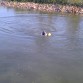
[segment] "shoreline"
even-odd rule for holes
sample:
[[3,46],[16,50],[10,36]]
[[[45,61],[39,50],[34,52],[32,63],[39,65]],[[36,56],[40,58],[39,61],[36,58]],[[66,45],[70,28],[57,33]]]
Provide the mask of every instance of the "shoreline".
[[61,13],[66,13],[79,14],[83,14],[83,8],[82,7],[72,6],[67,5],[53,4],[42,4],[30,2],[11,2],[3,1],[5,2],[1,2],[0,5],[8,7],[16,8],[26,10],[35,10],[43,12],[54,13],[60,12]]

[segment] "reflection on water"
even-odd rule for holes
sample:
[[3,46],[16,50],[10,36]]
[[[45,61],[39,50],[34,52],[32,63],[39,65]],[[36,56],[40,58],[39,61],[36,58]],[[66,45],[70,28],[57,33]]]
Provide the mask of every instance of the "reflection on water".
[[[21,11],[20,12],[16,11],[13,9],[9,9],[1,7],[0,8],[0,83],[83,83],[83,38],[83,30],[82,26],[83,22],[83,17],[79,16],[69,15],[65,15],[47,14],[41,14],[37,12],[35,12],[29,11],[25,13]],[[41,32],[44,30],[52,33],[52,36],[48,37],[41,36]]]

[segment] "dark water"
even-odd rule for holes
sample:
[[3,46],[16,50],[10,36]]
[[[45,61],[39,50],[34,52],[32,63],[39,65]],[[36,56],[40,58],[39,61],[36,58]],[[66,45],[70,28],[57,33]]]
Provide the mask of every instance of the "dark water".
[[[25,11],[10,9],[2,7],[0,7],[0,83],[83,83],[83,17],[78,15],[67,15],[57,14],[59,15],[53,14],[43,14],[33,11]],[[53,36],[47,37],[41,36],[41,32],[44,30],[51,33],[52,35]]]

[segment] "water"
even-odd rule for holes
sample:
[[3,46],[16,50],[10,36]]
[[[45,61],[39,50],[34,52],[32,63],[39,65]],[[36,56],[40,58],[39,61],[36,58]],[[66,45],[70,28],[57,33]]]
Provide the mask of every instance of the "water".
[[[82,28],[83,21],[83,17],[79,15],[63,14],[45,14],[33,11],[26,11],[11,9],[13,8],[0,7],[0,83],[83,83],[83,26]],[[51,33],[53,35],[49,37],[47,37],[41,36],[41,32],[44,30]]]

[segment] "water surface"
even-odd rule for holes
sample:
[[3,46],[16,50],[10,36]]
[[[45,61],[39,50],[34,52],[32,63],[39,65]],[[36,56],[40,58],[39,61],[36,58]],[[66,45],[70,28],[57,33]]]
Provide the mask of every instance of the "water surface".
[[[46,14],[33,11],[25,11],[13,9],[12,8],[0,7],[0,83],[83,83],[83,25],[82,27],[83,21],[83,17],[79,15],[61,14]],[[41,36],[41,32],[44,30],[52,34],[52,36],[48,37]]]

